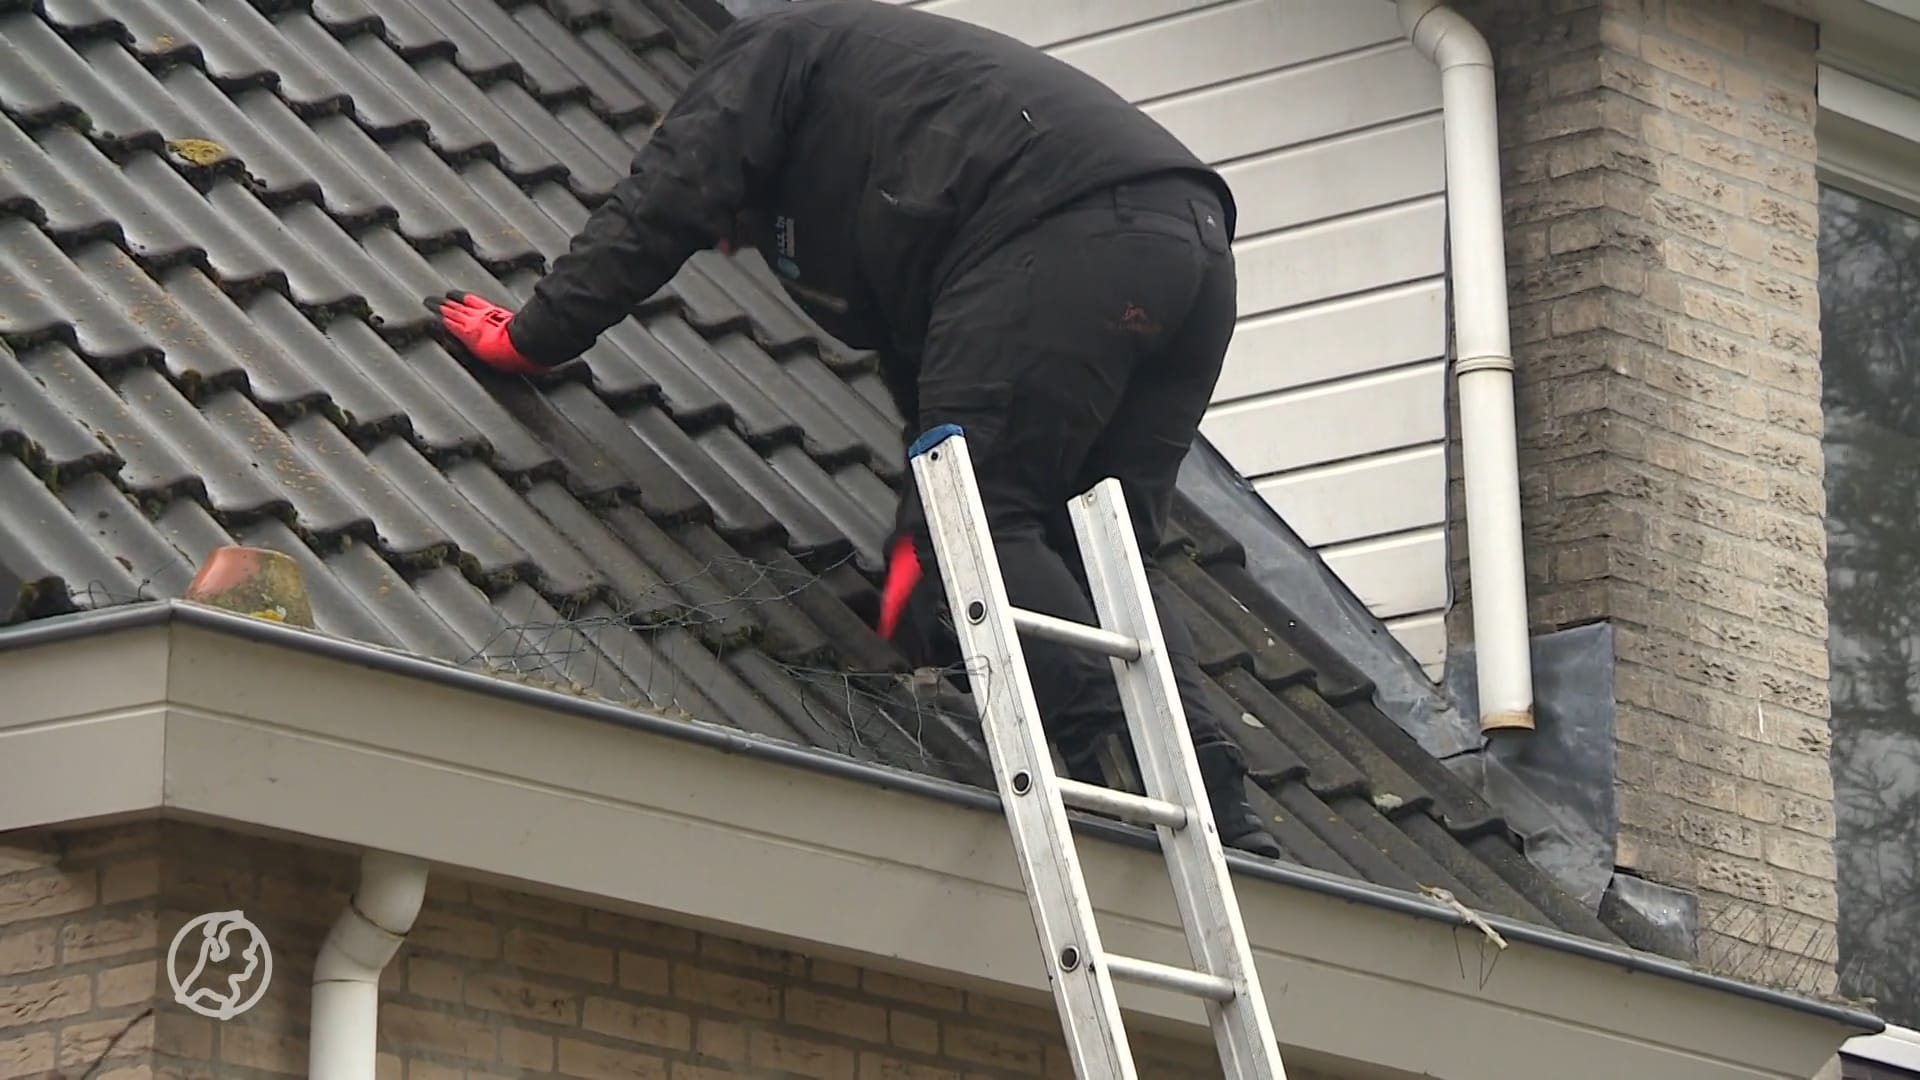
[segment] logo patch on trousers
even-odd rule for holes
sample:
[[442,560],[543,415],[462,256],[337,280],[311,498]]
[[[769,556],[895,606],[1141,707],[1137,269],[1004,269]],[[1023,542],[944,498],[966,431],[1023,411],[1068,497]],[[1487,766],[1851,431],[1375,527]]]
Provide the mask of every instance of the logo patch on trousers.
[[1134,303],[1128,303],[1118,318],[1107,323],[1108,329],[1124,332],[1145,335],[1159,334],[1161,326],[1150,318],[1145,309]]

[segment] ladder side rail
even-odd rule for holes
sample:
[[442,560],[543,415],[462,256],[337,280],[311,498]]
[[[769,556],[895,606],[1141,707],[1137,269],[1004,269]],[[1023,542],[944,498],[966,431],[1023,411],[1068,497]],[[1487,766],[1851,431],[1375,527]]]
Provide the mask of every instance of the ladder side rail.
[[[1080,1080],[1136,1080],[1137,1075],[1111,974],[1104,963],[1089,962],[1102,956],[1099,933],[1032,690],[1032,686],[964,436],[959,427],[945,424],[923,434],[909,450],[937,558],[994,770],[1065,1038]],[[982,657],[991,668],[984,673],[976,669]]]
[[1246,990],[1230,1001],[1204,1000],[1227,1077],[1285,1080],[1273,1026],[1265,1004],[1244,923],[1208,799],[1137,540],[1119,480],[1107,477],[1069,507],[1101,625],[1143,643],[1143,656],[1133,664],[1112,660],[1148,797],[1187,807],[1193,820],[1181,831],[1155,825],[1187,934],[1192,961],[1200,971],[1224,978]]

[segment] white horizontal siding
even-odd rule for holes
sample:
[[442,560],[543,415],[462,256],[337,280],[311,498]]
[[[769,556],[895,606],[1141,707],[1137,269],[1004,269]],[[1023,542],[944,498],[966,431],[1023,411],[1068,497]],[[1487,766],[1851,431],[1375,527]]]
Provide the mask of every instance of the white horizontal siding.
[[1442,613],[1447,603],[1445,429],[1444,149],[1438,74],[1401,36],[1393,4],[1381,0],[893,0],[1000,31],[1042,47],[1095,76],[1159,121],[1229,179],[1239,205],[1240,322],[1204,433],[1429,670],[1437,675],[1446,650]]
[[1435,444],[1276,474],[1255,482],[1256,490],[1273,505],[1304,541],[1317,547],[1428,527],[1446,513],[1446,464],[1444,448]]

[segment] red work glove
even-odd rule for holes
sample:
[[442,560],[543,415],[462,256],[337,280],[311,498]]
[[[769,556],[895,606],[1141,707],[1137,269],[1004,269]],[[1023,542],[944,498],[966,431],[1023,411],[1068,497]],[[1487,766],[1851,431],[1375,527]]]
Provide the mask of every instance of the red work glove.
[[900,616],[921,576],[921,568],[910,536],[903,535],[895,539],[889,553],[888,574],[883,590],[878,632],[881,637],[891,640]]
[[449,292],[438,308],[439,313],[448,332],[479,360],[498,371],[511,374],[529,375],[542,373],[547,369],[523,357],[509,338],[508,327],[513,318],[513,312],[471,293]]

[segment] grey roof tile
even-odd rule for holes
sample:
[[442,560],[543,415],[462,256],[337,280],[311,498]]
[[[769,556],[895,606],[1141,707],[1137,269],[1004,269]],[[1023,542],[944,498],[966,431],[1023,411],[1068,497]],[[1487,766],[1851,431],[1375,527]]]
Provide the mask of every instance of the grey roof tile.
[[[49,158],[41,146],[8,120],[0,119],[0,175],[37,208],[36,221],[59,242],[69,243],[92,238],[120,239],[120,221],[68,170]],[[64,130],[73,135],[70,129],[54,128],[49,131],[56,135]]]
[[418,62],[437,57],[453,57],[458,46],[416,6],[401,0],[351,0],[346,3],[315,3],[316,16],[322,7],[329,9],[322,19],[338,31],[344,28],[365,26],[369,13],[377,23],[381,35],[402,57]]
[[442,564],[412,577],[409,583],[416,597],[453,635],[452,639],[434,642],[433,646],[447,651],[423,653],[451,664],[464,666],[472,662],[485,650],[501,628],[498,616],[485,593],[451,564]]
[[[1303,782],[1284,783],[1272,791],[1284,814],[1289,814],[1309,832],[1333,851],[1341,861],[1366,880],[1407,892],[1418,892],[1420,882],[1353,826],[1341,812],[1321,799]],[[1356,801],[1356,797],[1349,795],[1342,800],[1350,805]]]
[[351,118],[341,113],[312,121],[312,130],[330,151],[393,208],[400,233],[422,250],[434,250],[456,244],[469,247],[473,241],[459,218],[424,188]]
[[[203,322],[197,313],[188,309],[165,287],[151,278],[118,247],[104,242],[84,248],[75,260],[75,266],[97,288],[112,299],[129,321],[140,328],[161,352],[157,356],[188,395],[196,395],[206,389],[241,384],[248,376],[245,366],[231,350],[231,343],[215,336],[219,321]],[[183,267],[168,276],[184,296],[215,302],[210,285],[195,267]],[[274,388],[270,379],[263,389],[270,399]]]
[[538,484],[526,493],[526,499],[558,534],[565,538],[619,594],[621,617],[652,625],[682,616],[688,604],[665,578],[594,513],[558,484]]
[[180,595],[189,584],[197,568],[127,496],[103,472],[82,477],[61,485],[56,492],[95,549],[113,559],[136,583],[135,593],[111,598],[115,604],[140,599]]
[[129,34],[126,24],[110,7],[106,0],[42,0],[40,7],[49,23],[61,32],[81,36],[107,35],[120,36]]
[[[590,92],[577,70],[557,55],[510,12],[498,4],[459,5],[459,10],[478,33],[513,62],[513,77],[545,105],[554,108],[568,101],[584,100]],[[455,8],[452,0],[432,0],[433,7]],[[522,10],[535,6],[522,4]]]
[[[421,411],[411,412],[425,451],[436,460],[454,460],[483,448],[495,467],[508,476],[551,473],[559,468],[555,455],[510,415],[494,394],[466,374],[467,368],[435,341],[423,338],[397,351],[398,363],[386,367],[385,354],[369,345],[353,351],[352,356],[371,357],[384,380],[398,386],[417,385],[420,401],[430,398],[442,402],[459,421],[458,438],[451,427],[444,433],[431,432],[420,423]],[[362,325],[343,319],[329,328],[330,336],[367,336]],[[396,390],[397,399],[409,400]]]
[[329,546],[345,534],[372,540],[375,525],[365,510],[307,461],[286,434],[238,390],[227,390],[212,395],[199,405],[199,413],[224,436],[225,441],[274,494],[244,513],[278,513],[280,504],[291,510],[302,532],[311,540]]
[[1249,773],[1258,783],[1269,784],[1282,781],[1304,779],[1310,772],[1308,762],[1287,742],[1281,739],[1271,724],[1278,714],[1270,709],[1262,716],[1248,705],[1244,672],[1235,672],[1213,684],[1215,706],[1219,714],[1231,728],[1231,736],[1245,754]]
[[610,3],[605,0],[597,0],[596,6],[607,16],[610,26],[625,46],[637,55],[651,47],[671,44],[675,37],[664,21],[642,4]]
[[623,361],[639,371],[647,382],[655,388],[659,404],[679,423],[695,428],[728,421],[737,407],[702,378],[702,374],[711,375],[712,371],[698,372],[699,356],[684,358],[667,343],[671,339],[683,339],[688,332],[684,321],[668,313],[642,322],[631,319],[615,326],[603,338],[614,347]]
[[330,572],[321,554],[310,547],[283,521],[277,518],[263,518],[230,530],[234,542],[284,553],[297,563],[305,580],[316,625],[326,633],[389,648],[400,648],[405,646],[369,607],[370,600],[359,595],[343,580]]
[[91,599],[125,602],[135,596],[139,586],[127,569],[85,533],[73,516],[49,488],[18,459],[0,454],[0,506],[6,507],[6,527],[0,530],[0,619],[11,622],[26,618],[65,613],[88,605]]
[[[294,504],[254,459],[241,429],[223,430],[214,422],[219,413],[207,414],[184,397],[164,375],[152,368],[138,367],[127,371],[117,386],[140,430],[140,439],[144,446],[168,451],[152,461],[158,483],[149,486],[154,493],[191,492],[204,488],[207,505],[222,521],[237,522],[265,515],[290,515]],[[174,476],[158,470],[166,463],[185,471]],[[122,450],[131,468],[135,454]]]
[[626,173],[606,161],[561,122],[557,114],[544,107],[518,83],[503,80],[486,87],[485,94],[501,112],[505,123],[513,124],[537,141],[544,153],[566,168],[565,182],[570,192],[591,206],[602,200]]
[[[765,504],[755,499],[724,464],[711,456],[665,414],[653,407],[638,407],[623,413],[631,429],[654,453],[669,464],[711,506],[719,529],[739,543],[752,538],[784,536],[786,530]],[[720,432],[726,429],[712,428],[709,432]]]
[[577,34],[562,24],[547,7],[536,4],[522,4],[513,9],[512,17],[555,63],[571,73],[588,93],[595,109],[613,123],[620,124],[635,120],[651,120],[656,114],[655,108],[640,91],[602,56],[587,46]]
[[671,80],[636,56],[625,43],[609,29],[589,28],[580,33],[581,42],[636,94],[657,117],[669,109],[678,91]]
[[158,501],[204,492],[196,472],[171,444],[147,429],[144,418],[104,379],[64,344],[50,343],[20,352],[18,361],[67,415],[102,439],[117,458],[114,472],[133,494]]
[[308,468],[319,475],[314,485],[354,502],[352,517],[365,518],[375,529],[371,539],[385,554],[404,563],[435,564],[454,552],[453,541],[416,505],[395,489],[382,471],[375,467],[331,419],[318,414],[306,416],[286,426],[286,434]]
[[221,527],[201,501],[193,498],[180,498],[167,502],[154,516],[156,525],[175,548],[183,553],[198,567],[212,550],[234,543],[234,538]]
[[740,334],[730,334],[711,341],[711,365],[723,365],[738,381],[754,387],[771,401],[777,401],[789,422],[798,428],[794,433],[813,459],[830,468],[862,461],[875,455],[877,448],[863,439],[836,411],[807,391],[792,375],[788,369]]
[[[207,0],[209,7],[48,0],[0,21],[0,323],[0,537],[0,622],[180,593],[210,549],[239,541],[286,551],[300,563],[323,631],[975,784],[992,783],[969,701],[953,681],[905,674],[900,656],[872,632],[883,544],[905,467],[900,423],[870,356],[820,336],[757,257],[702,253],[569,370],[535,380],[500,376],[447,352],[429,301],[462,287],[517,303],[613,184],[691,71],[676,51],[712,37],[677,1]],[[1251,762],[1250,794],[1295,862],[1408,890],[1437,884],[1476,906],[1602,938],[1644,935],[1617,911],[1600,921],[1531,864],[1500,815],[1376,708],[1362,675],[1249,573],[1237,540],[1182,497],[1162,556],[1176,589],[1168,605],[1193,627],[1213,699]]]
[[[455,544],[457,562],[483,586],[492,587],[506,584],[535,571],[536,561],[500,528],[472,504],[456,485],[403,440],[390,439],[366,450],[368,460],[392,481]],[[469,466],[472,462],[463,462],[454,468]]]
[[547,7],[551,9],[555,18],[571,31],[579,31],[587,27],[604,23],[607,17],[604,3],[600,0],[548,0]]
[[[247,51],[251,61],[274,73],[277,91],[299,115],[311,117],[330,113],[352,105],[352,91],[337,78],[339,55],[328,51],[312,52],[312,38],[298,44],[282,36],[281,27],[247,0],[200,0],[205,9],[204,18],[236,47]],[[289,17],[317,30],[317,24],[302,13]]]
[[[423,306],[426,294],[401,276],[410,268],[377,260],[318,205],[298,202],[282,210],[278,216],[285,227],[288,240],[300,245],[317,265],[324,268],[330,281],[339,281],[339,293],[317,289],[302,306],[323,310],[329,315],[364,315],[385,333],[413,329],[423,332],[435,316]],[[363,234],[365,244],[378,243],[374,238],[388,230],[372,229]]]
[[[689,411],[696,413],[707,410],[707,400],[717,400],[732,416],[732,428],[755,446],[781,445],[804,437],[797,419],[788,414],[768,391],[754,384],[716,354],[712,343],[684,319],[667,316],[647,320],[647,329],[667,356],[651,352],[647,359],[661,361],[660,380],[666,405],[676,418],[686,422]],[[684,408],[690,398],[693,409]]]
[[201,251],[200,261],[226,291],[237,294],[265,288],[287,293],[291,288],[286,267],[259,246],[254,237],[243,231],[242,222],[224,208],[233,204],[222,196],[250,198],[235,179],[221,178],[205,196],[190,184],[173,165],[155,153],[140,151],[130,157],[123,168],[127,179],[154,209],[154,215],[172,224]]
[[347,34],[383,28],[384,21],[376,14],[370,0],[312,0],[311,9],[314,18],[336,33]]
[[455,662],[471,654],[474,648],[462,639],[391,564],[369,547],[353,544],[325,556],[326,573],[340,582],[344,589],[359,600],[366,613],[381,623],[398,646],[412,653]]
[[[279,40],[269,48],[302,58],[348,97],[354,118],[374,139],[382,141],[405,134],[428,135],[429,123],[396,89],[383,82],[337,37],[307,12],[294,11],[278,16],[271,25]],[[242,0],[218,0],[224,4],[239,7]],[[378,44],[378,38],[369,33],[366,40]],[[263,36],[267,30],[255,30]]]
[[[184,116],[161,119],[160,129],[170,140],[203,139],[231,158],[253,189],[275,206],[291,200],[322,199],[330,212],[348,220],[371,221],[393,214],[380,195],[337,159],[301,120],[268,89],[253,89],[229,96],[196,69],[184,65],[165,74],[164,85],[144,90],[181,107]],[[188,156],[175,146],[175,157]]]
[[597,160],[604,163],[610,174],[609,188],[626,177],[634,156],[634,150],[621,134],[588,105],[580,102],[574,102],[553,109],[553,115],[580,144],[592,152]]
[[185,194],[192,194],[182,179],[151,152],[141,151],[122,164],[105,157],[86,137],[72,128],[56,127],[43,130],[39,138],[47,160],[101,209],[110,214],[118,228],[114,231],[132,256],[151,271],[186,262],[205,262],[205,249],[192,231],[170,213],[165,200],[155,198],[150,184],[169,181]]
[[1309,868],[1345,877],[1365,879],[1366,875],[1347,862],[1292,810],[1284,806],[1262,787],[1252,785],[1249,790],[1249,802],[1254,811],[1265,820],[1276,839],[1292,860]]
[[419,65],[415,69],[429,87],[445,100],[449,108],[463,114],[496,150],[500,166],[519,183],[526,184],[547,180],[567,179],[566,165],[535,136],[510,117],[484,90],[477,86],[449,60],[435,59]]
[[[422,74],[397,54],[380,34],[362,33],[341,43],[366,76],[365,89],[371,101],[379,101],[378,94],[383,90],[402,109],[410,110],[414,122],[427,125],[432,146],[457,160],[498,152],[491,138],[467,113],[428,82]],[[388,128],[401,124],[400,113],[382,101],[375,107]],[[315,12],[318,16],[322,5],[315,3]],[[352,77],[343,68],[343,78]],[[362,99],[356,91],[356,104]]]
[[766,453],[765,462],[782,486],[766,489],[763,499],[773,508],[791,507],[780,515],[791,527],[817,516],[824,521],[815,534],[796,530],[793,535],[796,544],[830,557],[851,543],[862,569],[871,571],[885,567],[883,548],[892,517],[883,522],[868,510],[813,458],[798,447],[788,446]]
[[[472,9],[456,0],[388,0],[388,5],[382,9],[383,17],[392,18],[405,11],[410,35],[423,43],[432,35],[451,44],[460,69],[477,82],[486,83],[497,79],[519,75],[521,66],[515,52],[481,29],[471,16]],[[473,5],[474,9],[493,5]]]
[[66,341],[91,360],[110,367],[156,361],[162,354],[157,342],[118,305],[99,291],[76,260],[81,264],[111,263],[111,252],[124,259],[118,248],[105,241],[95,241],[81,248],[72,260],[45,234],[25,219],[0,220],[0,280],[26,285],[9,289],[5,302],[0,302],[0,336],[20,347],[22,343],[48,338]]
[[[223,182],[214,185],[206,196],[211,212],[229,223],[220,239],[239,250],[230,264],[250,265],[271,264],[277,266],[276,281],[284,279],[287,296],[309,314],[364,314],[368,308],[366,300],[344,274],[313,250],[307,242],[249,192],[236,183]],[[215,255],[214,267],[226,279],[221,257]],[[294,210],[311,204],[299,203]]]
[[[682,607],[669,618],[647,619],[646,625],[679,624],[698,631],[709,646],[725,650],[755,639],[760,631],[756,608],[746,598],[735,595],[707,570],[706,564],[682,538],[705,530],[705,526],[679,526],[671,533],[635,507],[621,506],[607,510],[602,519],[636,557],[655,569],[665,583],[664,590]],[[628,616],[642,616],[657,605],[661,591],[649,582],[625,583]]]
[[1275,633],[1244,607],[1229,590],[1194,560],[1176,559],[1168,562],[1168,573],[1204,617],[1207,628],[1225,635],[1235,642],[1234,662],[1268,686],[1278,686],[1314,676],[1314,668],[1279,635]]
[[700,563],[706,577],[723,593],[749,606],[757,625],[757,643],[763,650],[784,663],[810,665],[831,660],[835,642],[797,606],[788,602],[795,593],[806,588],[815,576],[796,564],[783,568],[736,550],[708,527],[681,528],[674,536],[678,545]]
[[[633,493],[643,480],[621,469],[622,457],[633,461],[635,455],[609,451],[582,428],[596,419],[583,408],[576,406],[579,419],[571,419],[562,410],[566,393],[578,387],[570,383],[542,393],[518,377],[495,377],[489,380],[498,384],[493,393],[519,423],[551,450],[565,470],[570,490],[582,497],[598,503],[613,501],[624,493]],[[616,437],[625,442],[635,441],[623,430]],[[606,411],[604,403],[600,403],[600,411]]]
[[0,452],[16,457],[57,486],[66,476],[115,471],[121,466],[121,458],[72,413],[68,412],[32,369],[20,363],[10,351],[0,345]]
[[[122,0],[115,13],[133,34],[132,48],[146,59],[166,59],[194,64],[223,89],[234,90],[257,86],[272,87],[292,101],[309,101],[318,106],[328,99],[312,100],[312,80],[297,79],[289,86],[281,69],[254,45],[259,38],[273,35],[247,35],[241,27],[217,16],[201,2],[180,3],[169,0]],[[309,75],[299,57],[282,57],[294,65],[296,75]]]
[[599,460],[611,473],[611,480],[650,516],[662,521],[707,520],[712,514],[701,496],[647,443],[636,434],[629,422],[586,385],[574,383],[555,388],[544,395],[528,393],[520,396],[556,408],[567,426],[586,443],[586,453],[598,452]]
[[472,190],[446,161],[422,139],[406,138],[388,145],[387,152],[392,160],[423,193],[428,192],[463,232],[462,243],[471,246],[475,257],[496,275],[521,266],[544,270],[545,259],[540,249],[498,210]]
[[[515,490],[490,469],[480,462],[465,462],[445,470],[449,481],[485,519],[497,527],[520,551],[528,553],[529,570],[521,574],[523,580],[535,585],[545,594],[570,604],[584,603],[609,588],[611,584]],[[550,479],[536,484],[555,484]]]
[[437,414],[421,406],[399,366],[384,364],[388,356],[376,348],[380,340],[358,320],[337,320],[324,332],[307,319],[288,298],[277,292],[259,292],[234,305],[202,282],[185,280],[173,284],[176,299],[208,329],[208,337],[231,349],[246,368],[257,401],[284,410],[324,406],[356,435],[413,429],[421,433],[433,431]]
[[5,114],[29,129],[49,124],[72,123],[85,117],[86,126],[97,132],[134,131],[140,123],[128,104],[99,93],[99,86],[84,63],[49,26],[31,12],[0,14],[0,96]]

